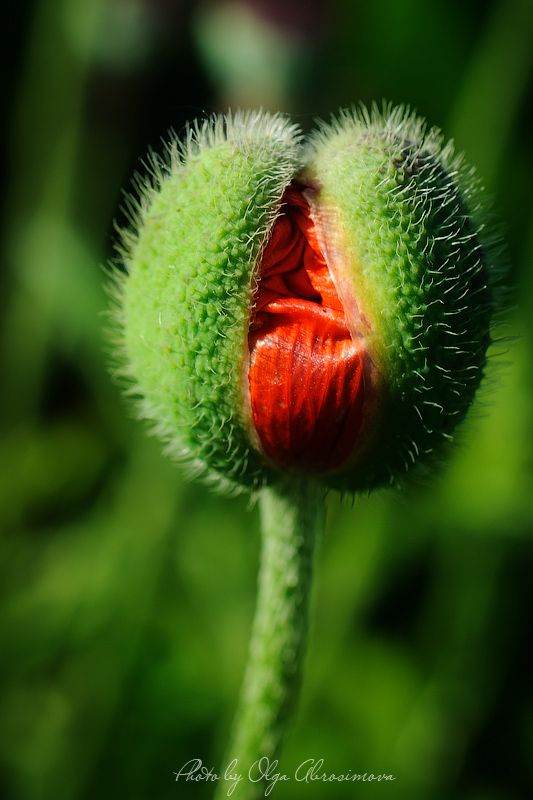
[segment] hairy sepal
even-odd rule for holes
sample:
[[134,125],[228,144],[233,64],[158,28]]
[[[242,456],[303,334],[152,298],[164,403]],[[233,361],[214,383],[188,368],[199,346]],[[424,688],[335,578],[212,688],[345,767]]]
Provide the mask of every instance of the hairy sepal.
[[153,160],[151,180],[142,184],[139,200],[133,202],[135,228],[123,234],[123,251],[127,278],[120,282],[118,301],[124,359],[123,373],[132,381],[132,390],[139,398],[140,414],[152,422],[158,435],[166,441],[168,451],[187,464],[191,473],[206,479],[224,491],[261,486],[272,472],[254,446],[242,389],[242,374],[259,255],[276,217],[284,190],[302,165],[299,130],[280,116],[258,113],[216,117],[189,131],[185,144],[171,140],[166,161]]
[[308,147],[306,177],[315,187],[317,216],[321,221],[325,253],[354,332],[364,330],[370,353],[384,378],[380,392],[380,430],[367,456],[334,483],[339,489],[371,488],[380,483],[395,483],[416,464],[437,458],[471,404],[483,375],[490,338],[490,322],[493,309],[493,255],[478,206],[476,182],[471,171],[466,170],[450,145],[443,147],[439,131],[426,132],[422,121],[402,107],[385,113],[347,112],[315,134]]

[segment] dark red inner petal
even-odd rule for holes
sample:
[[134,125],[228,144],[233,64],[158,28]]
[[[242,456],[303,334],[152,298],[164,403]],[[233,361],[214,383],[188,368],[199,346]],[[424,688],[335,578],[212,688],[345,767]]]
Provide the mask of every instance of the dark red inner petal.
[[248,340],[250,354],[249,383],[253,419],[261,443],[268,456],[280,466],[294,466],[322,471],[332,470],[341,466],[351,455],[362,424],[364,396],[363,364],[360,344],[356,346],[347,328],[343,307],[318,243],[309,205],[300,186],[292,184],[284,194],[282,210],[263,255]]

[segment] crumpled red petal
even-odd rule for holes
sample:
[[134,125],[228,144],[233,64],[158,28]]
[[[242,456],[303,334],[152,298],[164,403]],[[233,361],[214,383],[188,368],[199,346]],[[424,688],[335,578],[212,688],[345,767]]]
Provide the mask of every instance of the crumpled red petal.
[[341,467],[351,456],[362,425],[365,395],[362,345],[353,341],[347,327],[343,308],[328,267],[319,247],[309,205],[303,193],[304,187],[292,183],[285,193],[282,210],[263,255],[248,340],[250,356],[248,377],[253,421],[262,446],[268,457],[279,466],[305,468],[314,471],[330,471]]

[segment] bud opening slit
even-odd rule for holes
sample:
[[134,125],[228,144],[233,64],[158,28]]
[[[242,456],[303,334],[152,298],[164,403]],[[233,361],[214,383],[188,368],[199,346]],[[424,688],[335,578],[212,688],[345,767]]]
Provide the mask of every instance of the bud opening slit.
[[304,195],[305,187],[293,182],[285,191],[281,210],[263,254],[248,339],[250,357],[248,375],[253,421],[261,444],[268,457],[278,466],[302,468],[317,472],[332,471],[344,465],[353,454],[361,428],[365,403],[364,352],[360,341],[355,344],[349,332],[342,303],[338,295],[328,266],[319,245],[309,205]]

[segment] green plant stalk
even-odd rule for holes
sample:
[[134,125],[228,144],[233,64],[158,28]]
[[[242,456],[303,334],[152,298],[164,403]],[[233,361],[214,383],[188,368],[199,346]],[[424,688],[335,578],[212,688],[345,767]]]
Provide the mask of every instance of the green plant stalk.
[[[216,794],[216,798],[226,797],[232,785],[227,776],[231,773],[242,775],[231,795],[234,800],[251,800],[265,793],[260,779],[261,768],[278,756],[283,735],[297,702],[306,648],[314,548],[316,539],[324,528],[325,514],[324,491],[313,482],[300,480],[280,487],[262,489],[260,499],[262,534],[262,546],[258,585],[258,598],[250,645],[249,658],[234,726],[232,743],[224,763]],[[262,765],[256,764],[263,758]]]

